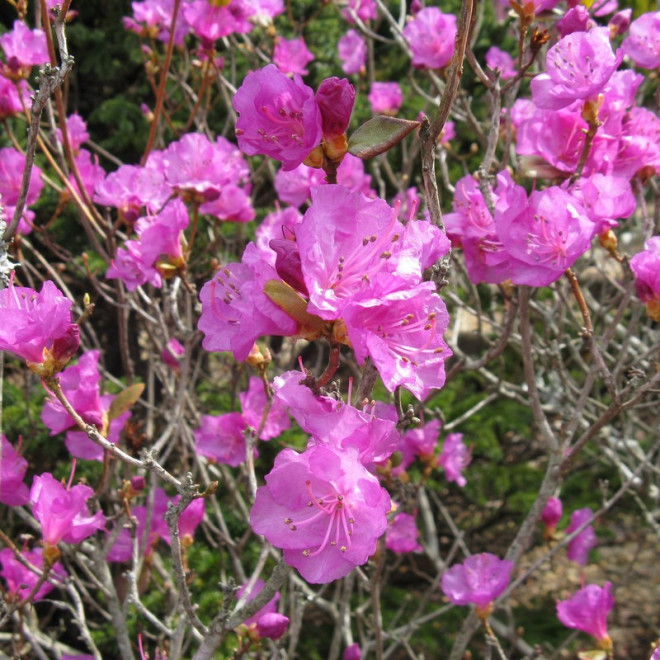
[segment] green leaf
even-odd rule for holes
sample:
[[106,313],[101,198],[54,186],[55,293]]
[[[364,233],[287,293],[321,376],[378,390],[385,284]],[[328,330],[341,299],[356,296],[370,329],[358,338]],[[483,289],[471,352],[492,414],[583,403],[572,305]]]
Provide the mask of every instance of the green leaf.
[[401,141],[415,129],[420,126],[420,122],[380,115],[369,120],[360,126],[351,136],[348,142],[348,151],[353,155],[366,160],[386,152]]
[[126,388],[115,397],[110,406],[108,413],[108,417],[110,421],[117,418],[133,406],[135,402],[139,399],[145,387],[144,383],[137,383]]

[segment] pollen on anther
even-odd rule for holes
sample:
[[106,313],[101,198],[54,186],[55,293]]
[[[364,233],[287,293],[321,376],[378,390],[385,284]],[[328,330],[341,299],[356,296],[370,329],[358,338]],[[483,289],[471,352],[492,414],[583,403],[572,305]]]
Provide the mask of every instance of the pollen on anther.
[[302,551],[303,556],[308,557],[310,556],[311,551],[308,549],[306,549]]
[[355,521],[353,517],[349,517],[351,518],[348,518],[348,523],[350,524],[354,524]]
[[347,546],[341,546],[340,549],[341,552],[344,553],[347,551]]
[[292,531],[296,531],[297,529],[296,525],[292,524],[289,527],[290,530]]
[[311,501],[308,501],[307,506],[309,507],[313,507],[313,501],[309,500]]
[[288,525],[292,523],[293,522],[292,519],[287,517],[287,518],[284,519],[284,523]]

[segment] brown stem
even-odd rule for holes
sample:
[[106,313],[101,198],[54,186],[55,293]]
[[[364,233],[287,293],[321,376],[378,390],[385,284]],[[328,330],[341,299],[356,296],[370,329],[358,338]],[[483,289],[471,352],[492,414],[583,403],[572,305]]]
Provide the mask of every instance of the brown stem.
[[319,388],[324,386],[329,383],[337,370],[339,365],[340,351],[340,345],[331,341],[331,346],[329,360],[328,364],[326,368],[316,381],[316,387]]

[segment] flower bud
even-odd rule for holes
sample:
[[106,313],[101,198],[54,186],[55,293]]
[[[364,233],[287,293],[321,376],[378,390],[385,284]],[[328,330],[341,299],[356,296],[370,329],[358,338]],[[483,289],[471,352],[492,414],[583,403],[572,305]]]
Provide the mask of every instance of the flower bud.
[[324,80],[317,90],[315,98],[321,113],[323,137],[327,140],[345,133],[348,127],[355,99],[355,87],[346,79],[340,79],[335,76]]
[[343,656],[343,660],[361,660],[362,655],[360,647],[358,643],[354,643],[347,647],[344,652]]
[[300,253],[296,242],[288,239],[272,239],[269,244],[270,248],[277,254],[276,258],[275,269],[284,282],[288,284],[297,291],[308,297],[309,295],[302,273]]
[[133,477],[130,482],[132,488],[137,492],[142,491],[145,487],[146,481],[144,476],[139,475]]
[[259,618],[256,623],[256,631],[261,638],[268,638],[274,640],[279,639],[287,630],[289,622],[289,618],[284,615],[277,613],[266,613]]

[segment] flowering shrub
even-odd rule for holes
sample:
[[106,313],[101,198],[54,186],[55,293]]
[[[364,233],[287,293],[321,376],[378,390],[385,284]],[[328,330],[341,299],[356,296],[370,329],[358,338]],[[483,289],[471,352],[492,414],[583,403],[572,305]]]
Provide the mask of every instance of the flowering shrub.
[[[484,5],[362,0],[286,3],[281,0],[149,0],[105,6],[11,1],[0,43],[0,262],[0,501],[3,507],[0,537],[0,656],[143,658],[235,658],[498,657],[650,658],[660,625],[656,606],[645,600],[656,564],[658,503],[659,272],[660,124],[657,104],[658,12],[619,11],[616,2],[499,1]],[[636,566],[623,580],[619,567]]]

